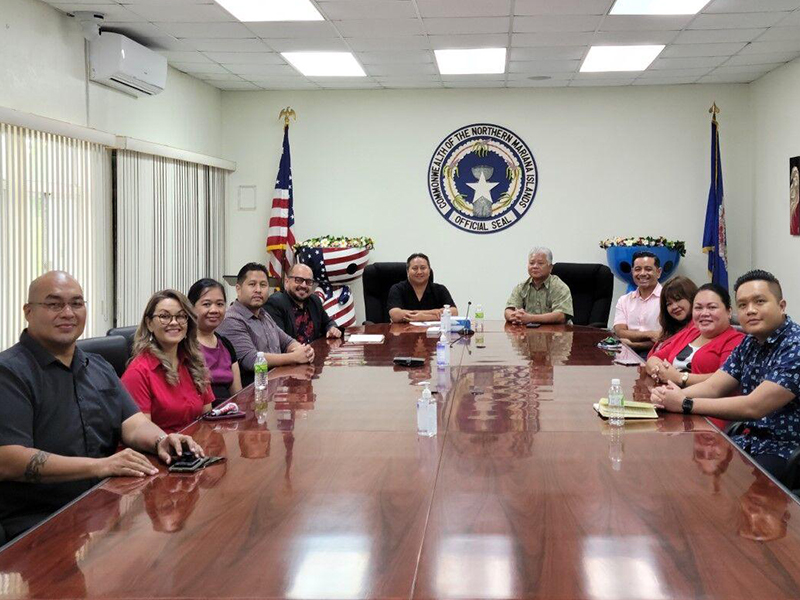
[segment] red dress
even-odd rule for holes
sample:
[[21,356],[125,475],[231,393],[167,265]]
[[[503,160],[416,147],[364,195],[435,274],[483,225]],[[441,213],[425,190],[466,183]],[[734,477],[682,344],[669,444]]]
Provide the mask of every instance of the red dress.
[[[730,327],[697,350],[691,360],[691,374],[707,374],[712,373],[720,369],[732,351],[746,336],[732,327]],[[652,355],[658,358],[667,360],[671,363],[681,350],[701,335],[694,323],[690,322],[687,326],[665,341],[661,345]],[[710,418],[720,429],[724,428],[728,421],[714,418]]]
[[181,359],[178,371],[179,381],[175,387],[167,382],[165,369],[157,358],[147,351],[135,357],[120,379],[142,412],[150,414],[152,421],[167,433],[177,432],[198,418],[203,412],[203,407],[214,400],[214,395],[209,384],[203,394],[198,393],[185,361]]

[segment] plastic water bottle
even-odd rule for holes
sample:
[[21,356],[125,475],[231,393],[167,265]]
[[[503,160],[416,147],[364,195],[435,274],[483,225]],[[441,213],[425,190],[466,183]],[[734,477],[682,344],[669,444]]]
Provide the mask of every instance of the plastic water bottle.
[[620,382],[620,380],[615,378],[611,380],[611,385],[608,392],[608,396],[609,422],[611,425],[618,426],[624,425],[624,401],[622,388]]
[[437,411],[436,404],[433,400],[432,395],[427,383],[421,395],[417,402],[417,429],[418,435],[426,437],[434,437],[437,433]]
[[450,349],[446,333],[442,332],[436,347],[436,360],[438,369],[448,366],[450,363]]
[[440,330],[442,333],[449,334],[451,331],[451,315],[450,306],[445,304],[441,317],[440,324]]
[[483,308],[481,304],[477,304],[475,312],[475,326],[474,331],[477,333],[483,333],[484,329],[484,313]]
[[268,374],[268,365],[265,352],[258,352],[256,360],[254,364],[255,384],[255,388],[258,390],[264,390],[267,388]]

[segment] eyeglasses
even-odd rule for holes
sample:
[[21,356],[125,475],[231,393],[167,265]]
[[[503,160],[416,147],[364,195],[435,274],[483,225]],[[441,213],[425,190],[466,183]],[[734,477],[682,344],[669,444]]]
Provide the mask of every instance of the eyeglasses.
[[309,278],[304,278],[296,276],[291,277],[295,284],[299,285],[304,283],[310,287],[314,287],[316,284],[316,280]]
[[61,312],[68,306],[75,312],[82,310],[86,307],[87,301],[75,299],[68,302],[60,301],[38,302],[30,302],[27,304],[44,306],[49,311],[55,314],[57,314]]
[[173,319],[180,325],[185,325],[188,323],[189,317],[186,313],[180,313],[175,315],[168,313],[157,313],[159,314],[152,315],[151,319],[155,318],[160,322],[162,326],[166,326],[170,324]]

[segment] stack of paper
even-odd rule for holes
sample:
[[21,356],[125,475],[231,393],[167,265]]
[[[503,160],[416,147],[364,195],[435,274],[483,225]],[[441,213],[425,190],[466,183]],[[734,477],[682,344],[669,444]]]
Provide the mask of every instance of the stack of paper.
[[347,343],[358,344],[382,344],[386,337],[382,334],[352,334],[346,339]]
[[[624,403],[624,417],[627,419],[657,419],[658,415],[654,406],[648,402],[626,401]],[[593,407],[602,417],[607,418],[611,417],[607,398],[601,398],[599,403],[595,403]]]

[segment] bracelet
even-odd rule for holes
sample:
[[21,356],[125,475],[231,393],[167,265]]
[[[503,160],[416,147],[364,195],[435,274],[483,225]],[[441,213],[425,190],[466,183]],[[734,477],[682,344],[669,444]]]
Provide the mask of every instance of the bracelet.
[[162,433],[156,440],[154,446],[154,453],[157,454],[158,452],[158,448],[160,444],[163,440],[167,438],[167,435]]

